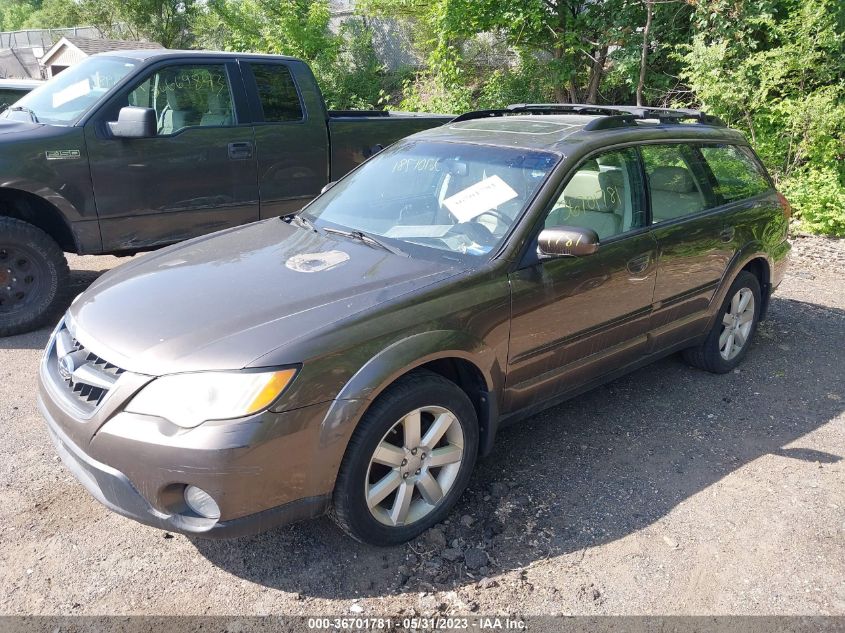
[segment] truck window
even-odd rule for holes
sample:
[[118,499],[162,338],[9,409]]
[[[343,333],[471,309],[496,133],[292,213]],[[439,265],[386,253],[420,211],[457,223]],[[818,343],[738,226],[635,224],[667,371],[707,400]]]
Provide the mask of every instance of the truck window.
[[298,121],[303,119],[303,112],[299,96],[288,67],[280,64],[268,64],[250,63],[256,81],[263,115],[264,122],[277,122]]
[[156,111],[159,135],[170,135],[188,127],[230,126],[235,124],[232,103],[232,97],[225,68],[222,64],[207,65],[182,65],[163,68],[150,75],[128,94],[128,105],[152,108]]
[[700,150],[712,172],[715,178],[716,184],[715,191],[721,203],[727,203],[748,198],[769,190],[771,186],[756,162],[745,149],[732,145],[701,145]]
[[68,69],[50,81],[41,85],[23,97],[17,104],[32,111],[16,111],[6,110],[2,116],[7,118],[30,121],[33,114],[40,123],[58,125],[71,125],[103,98],[111,89],[136,67],[136,61],[110,56],[93,56]]

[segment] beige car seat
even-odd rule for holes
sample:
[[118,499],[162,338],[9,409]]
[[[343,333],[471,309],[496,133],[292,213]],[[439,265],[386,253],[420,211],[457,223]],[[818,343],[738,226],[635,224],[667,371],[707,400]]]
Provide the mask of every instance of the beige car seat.
[[207,112],[201,117],[200,126],[228,126],[233,124],[233,119],[231,109],[231,103],[226,93],[212,91],[208,93],[207,106]]
[[657,222],[674,219],[695,213],[704,209],[704,200],[696,186],[692,176],[686,168],[677,166],[661,166],[654,169],[649,176],[649,183],[651,192],[652,212],[652,222]]
[[624,188],[619,185],[620,175],[616,172],[601,172],[582,169],[575,174],[565,188],[562,197],[562,205],[557,206],[549,215],[545,226],[569,226],[594,229],[601,240],[621,232],[621,217],[620,213]]

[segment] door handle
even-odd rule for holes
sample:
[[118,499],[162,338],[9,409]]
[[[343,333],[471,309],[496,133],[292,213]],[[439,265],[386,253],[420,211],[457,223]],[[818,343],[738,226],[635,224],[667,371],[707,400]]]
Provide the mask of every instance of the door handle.
[[241,160],[251,158],[253,153],[253,147],[251,142],[233,142],[228,144],[228,155],[231,160]]
[[727,227],[722,230],[719,234],[719,236],[722,242],[731,242],[735,234],[735,228],[731,226],[732,227]]
[[640,274],[647,270],[651,262],[651,253],[646,253],[630,259],[627,263],[627,268],[628,272],[634,275]]

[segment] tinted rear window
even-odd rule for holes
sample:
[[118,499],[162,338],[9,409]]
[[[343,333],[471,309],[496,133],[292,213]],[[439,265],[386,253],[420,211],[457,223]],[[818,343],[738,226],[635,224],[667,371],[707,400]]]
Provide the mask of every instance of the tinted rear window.
[[700,147],[700,151],[715,177],[715,193],[721,203],[725,203],[745,199],[767,191],[772,187],[757,163],[746,149],[731,145],[710,145]]
[[252,63],[251,67],[256,80],[262,109],[265,122],[281,122],[302,120],[303,114],[300,100],[290,72],[286,65],[274,64],[260,64]]
[[0,88],[0,108],[6,107],[13,104],[30,91],[28,90],[5,88]]

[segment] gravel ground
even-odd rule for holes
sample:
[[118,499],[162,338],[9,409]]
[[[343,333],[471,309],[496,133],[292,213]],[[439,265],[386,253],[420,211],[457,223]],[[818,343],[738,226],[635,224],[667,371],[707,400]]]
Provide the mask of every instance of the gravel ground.
[[[519,614],[845,614],[845,330],[845,241],[796,236],[794,264],[775,299],[746,364],[730,375],[716,376],[691,369],[674,356],[503,431],[493,455],[480,464],[466,495],[448,521],[409,545],[387,549],[375,549],[349,540],[326,518],[253,537],[227,542],[195,540],[142,526],[107,511],[91,498],[58,461],[34,404],[35,370],[48,330],[0,340],[0,424],[6,433],[0,448],[0,614],[340,614],[344,615]],[[116,258],[71,257],[73,284],[80,291],[102,270],[120,263]]]

